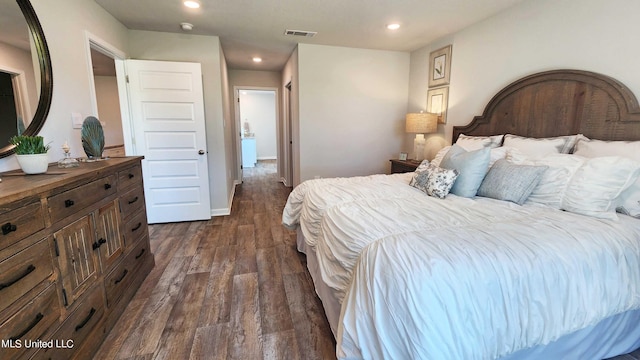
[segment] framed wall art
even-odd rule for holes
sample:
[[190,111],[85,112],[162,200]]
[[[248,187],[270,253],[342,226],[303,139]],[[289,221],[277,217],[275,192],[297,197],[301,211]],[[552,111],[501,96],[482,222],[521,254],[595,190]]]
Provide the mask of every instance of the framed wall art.
[[431,113],[438,114],[438,124],[446,124],[446,119],[448,104],[448,87],[439,87],[441,88],[429,89],[427,95],[427,112]]
[[445,85],[449,85],[450,81],[451,61],[452,45],[448,45],[430,53],[429,66],[429,75],[428,88]]

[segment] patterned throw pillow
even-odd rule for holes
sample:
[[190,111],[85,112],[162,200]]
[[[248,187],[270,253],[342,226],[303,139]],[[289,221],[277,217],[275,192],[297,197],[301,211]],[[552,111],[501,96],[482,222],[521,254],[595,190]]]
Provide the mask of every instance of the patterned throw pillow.
[[425,170],[429,167],[430,163],[428,160],[423,160],[420,164],[416,169],[415,172],[421,172]]
[[454,183],[458,175],[456,170],[443,169],[433,165],[429,165],[424,171],[416,172],[410,183],[410,185],[424,192],[428,195],[442,199],[446,197]]
[[431,167],[426,189],[428,195],[442,199],[446,197],[453,185],[455,181],[459,174],[457,170],[453,169],[445,169],[437,167]]

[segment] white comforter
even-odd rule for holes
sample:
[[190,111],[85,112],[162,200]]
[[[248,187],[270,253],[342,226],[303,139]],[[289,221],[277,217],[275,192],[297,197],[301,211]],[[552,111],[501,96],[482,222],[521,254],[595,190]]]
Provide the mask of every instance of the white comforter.
[[333,288],[343,303],[337,339],[339,357],[374,359],[494,359],[531,346],[548,343],[564,335],[593,324],[608,316],[640,307],[640,226],[637,220],[622,216],[618,222],[606,221],[535,206],[519,206],[509,203],[480,198],[473,200],[449,196],[444,200],[432,198],[407,185],[409,175],[403,176],[377,176],[335,180],[337,187],[326,180],[294,189],[283,214],[283,222],[292,228],[299,221],[305,236],[315,248],[323,281]]

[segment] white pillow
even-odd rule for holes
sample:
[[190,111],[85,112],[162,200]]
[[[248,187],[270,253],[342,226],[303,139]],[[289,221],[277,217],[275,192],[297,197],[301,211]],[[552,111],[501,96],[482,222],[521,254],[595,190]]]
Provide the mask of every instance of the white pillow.
[[[601,156],[619,156],[631,159],[640,162],[640,141],[612,141],[590,140],[586,138],[580,138],[575,145],[575,154],[590,158]],[[640,218],[640,178],[635,183],[622,193],[618,199],[617,210],[618,212],[638,218]]]
[[576,172],[587,160],[586,158],[579,156],[567,154],[552,154],[542,158],[528,158],[516,149],[511,149],[508,153],[507,160],[515,164],[521,165],[548,166],[547,170],[543,173],[542,178],[527,199],[526,204],[534,203],[549,206],[557,209],[561,209],[563,196],[571,179]]
[[575,135],[545,138],[532,138],[517,136],[518,135],[507,134],[504,138],[504,142],[503,146],[516,148],[526,155],[539,157],[543,157],[549,154],[558,153],[570,153],[574,146],[578,138],[582,137],[582,134]]
[[502,142],[503,135],[488,136],[469,136],[462,134],[460,134],[456,142],[456,144],[462,147],[467,151],[472,151],[480,149],[484,147],[496,148],[500,146]]
[[640,161],[640,141],[606,141],[590,139],[584,137],[577,140],[575,147],[574,154],[590,158],[602,156],[620,156],[630,158],[633,160]]
[[617,197],[630,186],[636,182],[640,173],[640,163],[630,159],[616,156],[589,158],[576,172],[569,183],[562,201],[561,209],[572,212],[605,219],[618,219],[615,213],[617,202]]
[[440,163],[444,157],[451,147],[452,146],[446,146],[439,150],[434,158],[430,163],[437,167],[439,167]]

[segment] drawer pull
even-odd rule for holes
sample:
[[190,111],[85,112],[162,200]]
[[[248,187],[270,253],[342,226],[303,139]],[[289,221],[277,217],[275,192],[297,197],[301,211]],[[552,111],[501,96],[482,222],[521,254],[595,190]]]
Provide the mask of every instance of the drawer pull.
[[136,197],[129,201],[128,200],[128,204],[132,204],[136,202],[137,200],[138,202],[138,198],[136,195]]
[[107,190],[109,190],[112,186],[111,184],[107,183],[104,184],[104,189]]
[[76,332],[83,328],[90,320],[96,312],[96,309],[92,307],[88,315],[80,324],[75,327],[75,330]]
[[30,264],[25,270],[25,271],[13,280],[6,283],[0,283],[0,290],[2,290],[5,288],[9,287],[24,278],[36,269],[35,265]]
[[43,313],[38,313],[35,318],[33,322],[23,331],[19,334],[10,338],[11,341],[15,341],[22,338],[23,337],[37,325],[44,317]]
[[130,173],[128,175],[129,180],[130,179],[134,178],[134,174]]
[[144,255],[145,251],[144,247],[136,257],[135,255],[135,259],[138,259]]
[[142,225],[142,224],[140,221],[135,227],[130,230],[133,232],[139,229]]
[[93,250],[95,250],[102,246],[101,245],[106,243],[107,242],[106,239],[102,238],[101,237],[98,241],[93,243],[92,246]]
[[2,231],[2,234],[5,235],[17,230],[17,226],[9,222],[1,226]]
[[64,203],[66,208],[70,207],[74,205],[74,201],[69,199],[66,199]]
[[126,276],[128,274],[128,270],[126,269],[125,269],[121,277],[120,278],[115,280],[114,284],[117,284],[121,282]]

